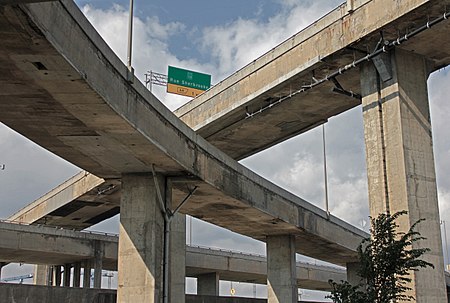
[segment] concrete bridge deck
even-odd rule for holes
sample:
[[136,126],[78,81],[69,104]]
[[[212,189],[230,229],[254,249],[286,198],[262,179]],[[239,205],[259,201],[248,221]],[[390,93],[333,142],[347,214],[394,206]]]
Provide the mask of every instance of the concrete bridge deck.
[[[0,260],[4,262],[59,265],[76,263],[88,259],[95,259],[95,249],[101,246],[103,252],[102,265],[105,270],[117,270],[118,248],[118,236],[75,231],[52,227],[0,222]],[[191,277],[212,273],[217,273],[221,280],[265,284],[267,280],[267,266],[265,257],[210,248],[191,246],[186,246],[186,276]],[[297,283],[299,288],[318,290],[330,290],[329,279],[337,281],[346,280],[346,271],[338,268],[316,265],[297,261]]]
[[[288,97],[293,93],[320,80],[372,52],[383,37],[384,42],[394,41],[450,11],[450,0],[405,0],[401,1],[383,0],[349,0],[314,23],[285,41],[182,107],[175,111],[176,115],[210,142],[235,159],[241,159],[326,122],[329,118],[361,104],[361,99],[332,91],[336,86],[331,78],[313,89]],[[450,64],[450,22],[444,21],[405,41],[396,47],[406,51],[425,56],[429,61],[429,70],[433,71]],[[357,66],[335,77],[345,91],[361,94],[360,71]],[[259,113],[260,109],[269,108]]]
[[365,235],[362,231],[332,216],[328,219],[325,212],[276,186],[243,167],[207,142],[179,120],[136,80],[132,85],[127,80],[127,70],[89,23],[72,1],[63,1],[0,7],[0,36],[3,42],[0,47],[0,80],[2,100],[0,104],[0,120],[7,125],[45,148],[93,174],[106,179],[119,178],[126,173],[150,173],[154,164],[158,173],[181,178],[182,182],[174,182],[173,201],[179,202],[185,197],[187,184],[192,181],[198,188],[195,195],[180,211],[248,236],[265,241],[267,235],[291,234],[295,236],[298,253],[342,265],[354,259],[356,247]]

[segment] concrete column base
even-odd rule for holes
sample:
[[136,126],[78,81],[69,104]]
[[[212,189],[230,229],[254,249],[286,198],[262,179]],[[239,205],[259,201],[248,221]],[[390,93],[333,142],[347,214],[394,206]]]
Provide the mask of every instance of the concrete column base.
[[268,236],[266,241],[267,257],[267,276],[268,298],[268,303],[296,303],[298,300],[298,290],[296,278],[295,244],[295,236],[287,235],[282,236]]
[[[122,189],[119,246],[117,303],[132,302],[162,302],[163,270],[163,255],[164,221],[155,181],[152,175],[140,174],[128,174],[122,176]],[[157,181],[160,193],[165,200],[165,180],[164,176],[157,176]]]
[[197,295],[215,296],[219,296],[219,278],[220,278],[218,273],[208,273],[206,274],[198,275],[197,278]]

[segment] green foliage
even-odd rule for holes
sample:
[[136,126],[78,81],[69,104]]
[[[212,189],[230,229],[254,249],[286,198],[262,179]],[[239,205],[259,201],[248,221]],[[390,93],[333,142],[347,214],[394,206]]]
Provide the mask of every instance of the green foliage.
[[424,239],[415,229],[417,225],[424,220],[419,220],[412,225],[407,233],[397,232],[399,225],[395,222],[401,215],[405,215],[407,211],[401,211],[392,215],[388,214],[381,214],[376,218],[371,218],[371,238],[364,239],[358,248],[360,267],[358,273],[362,279],[363,283],[353,286],[346,282],[337,283],[330,280],[333,290],[328,298],[330,298],[337,303],[360,303],[364,302],[383,303],[395,302],[399,300],[408,301],[414,300],[415,298],[405,293],[411,288],[407,285],[411,280],[408,275],[409,270],[417,271],[421,268],[430,267],[435,267],[430,263],[419,259],[422,255],[431,249],[425,248],[412,248],[413,243],[417,242]]

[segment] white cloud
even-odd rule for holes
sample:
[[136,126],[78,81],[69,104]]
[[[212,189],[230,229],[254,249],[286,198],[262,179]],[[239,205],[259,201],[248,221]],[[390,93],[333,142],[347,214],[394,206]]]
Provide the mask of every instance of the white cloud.
[[238,19],[230,23],[221,26],[207,27],[203,29],[203,37],[201,45],[204,52],[209,52],[219,69],[221,76],[229,74],[246,65],[310,24],[323,14],[332,8],[336,1],[316,1],[312,3],[307,3],[295,0],[282,2],[283,7],[281,12],[275,15],[267,21],[263,21],[256,19]]

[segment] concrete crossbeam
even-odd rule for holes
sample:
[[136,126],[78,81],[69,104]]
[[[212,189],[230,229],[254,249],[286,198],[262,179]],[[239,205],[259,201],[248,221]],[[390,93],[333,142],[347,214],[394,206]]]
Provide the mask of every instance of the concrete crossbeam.
[[366,63],[361,71],[361,81],[363,100],[363,109],[369,189],[370,216],[375,217],[380,213],[393,213],[404,210],[408,211],[408,215],[399,218],[399,230],[405,232],[419,219],[426,219],[425,224],[419,225],[417,229],[425,239],[419,243],[415,242],[413,248],[427,247],[432,250],[424,255],[424,259],[433,264],[435,268],[427,268],[411,273],[412,282],[410,285],[413,290],[410,294],[416,297],[416,302],[445,302],[446,298],[442,247],[432,142],[432,136],[427,87],[427,80],[430,69],[429,61],[422,56],[397,49],[390,54],[392,70],[392,79],[383,82],[372,64]]

